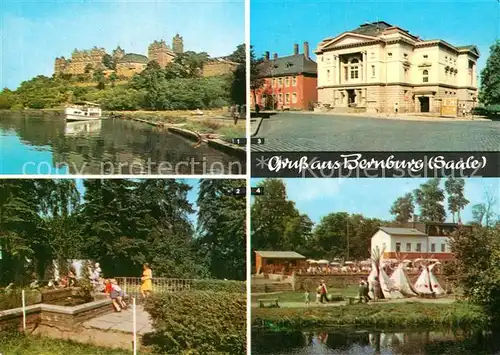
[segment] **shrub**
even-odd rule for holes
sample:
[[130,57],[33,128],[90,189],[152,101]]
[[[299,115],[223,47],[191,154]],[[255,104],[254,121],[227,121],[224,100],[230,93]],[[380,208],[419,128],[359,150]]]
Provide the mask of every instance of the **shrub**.
[[213,291],[218,292],[237,293],[241,292],[242,293],[246,293],[246,283],[241,281],[236,281],[230,280],[232,281],[218,280],[194,280],[191,289],[198,291]]
[[156,294],[149,298],[145,306],[151,317],[155,331],[147,334],[143,338],[145,345],[150,345],[154,351],[164,354],[177,354],[188,353],[193,355],[198,354],[246,354],[246,295],[242,293],[235,293],[204,291]]

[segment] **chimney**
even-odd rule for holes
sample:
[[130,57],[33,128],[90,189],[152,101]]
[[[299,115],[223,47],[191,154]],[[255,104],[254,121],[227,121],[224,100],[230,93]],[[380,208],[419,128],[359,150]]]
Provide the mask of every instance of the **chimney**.
[[294,55],[298,55],[299,53],[299,48],[298,44],[294,44]]
[[304,55],[306,59],[309,59],[309,45],[307,41],[306,42],[305,41],[303,45],[304,47]]
[[278,54],[276,53],[274,53],[274,59],[275,61],[278,57]]
[[270,56],[270,52],[268,51],[266,51],[265,54],[265,59],[264,57],[265,61],[268,61]]
[[416,228],[416,225],[418,221],[418,215],[414,214],[413,213],[412,220],[413,228]]

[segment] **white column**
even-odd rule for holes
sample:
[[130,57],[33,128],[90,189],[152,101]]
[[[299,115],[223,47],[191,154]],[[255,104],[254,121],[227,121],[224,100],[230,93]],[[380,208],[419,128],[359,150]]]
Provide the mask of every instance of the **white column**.
[[341,73],[340,64],[340,59],[338,55],[336,55],[335,60],[336,74],[338,75],[335,75],[335,84],[340,84],[340,71]]

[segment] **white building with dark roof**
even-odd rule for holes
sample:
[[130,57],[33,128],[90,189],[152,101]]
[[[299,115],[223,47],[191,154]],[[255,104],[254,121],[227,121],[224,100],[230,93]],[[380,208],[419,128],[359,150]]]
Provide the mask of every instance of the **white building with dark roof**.
[[323,40],[316,48],[318,71],[318,101],[321,106],[340,112],[385,112],[396,113],[426,112],[442,114],[445,107],[455,105],[459,114],[472,108],[477,100],[477,61],[480,55],[477,47],[473,45],[457,46],[440,39],[424,40],[406,30],[382,21],[363,24],[357,28]]

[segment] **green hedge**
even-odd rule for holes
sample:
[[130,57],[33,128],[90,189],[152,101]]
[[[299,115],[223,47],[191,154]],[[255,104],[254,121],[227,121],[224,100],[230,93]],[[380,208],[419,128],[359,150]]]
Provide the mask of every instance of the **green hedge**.
[[392,328],[408,329],[422,327],[481,328],[488,326],[489,318],[481,307],[465,302],[456,302],[448,304],[436,303],[406,302],[404,303],[388,303],[356,304],[351,306],[296,308],[260,309],[261,308],[252,309],[252,327],[269,331],[296,330],[301,330],[309,328],[323,328],[344,326],[361,327]]
[[246,353],[246,295],[242,293],[233,293],[206,291],[186,291],[188,292],[157,294],[153,295],[146,303],[145,308],[149,313],[153,322],[154,332],[146,334],[143,338],[144,344],[151,347],[155,352],[163,354],[226,354],[237,355]]
[[475,115],[487,116],[489,117],[500,116],[500,105],[489,105],[491,106],[482,107],[478,106],[473,108],[472,113]]
[[204,291],[229,292],[227,293],[246,293],[246,283],[242,281],[238,281],[212,280],[206,279],[208,280],[194,280],[191,287],[193,290]]

